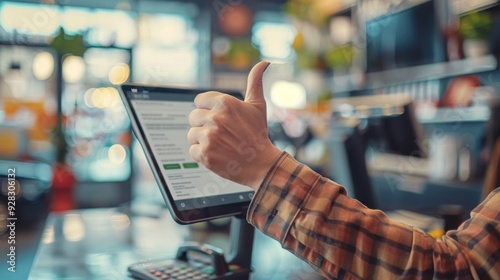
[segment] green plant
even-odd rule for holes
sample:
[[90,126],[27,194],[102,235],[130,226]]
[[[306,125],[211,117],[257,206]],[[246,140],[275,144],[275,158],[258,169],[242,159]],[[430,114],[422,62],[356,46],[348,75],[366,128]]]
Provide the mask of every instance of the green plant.
[[78,56],[83,56],[83,55],[87,49],[83,41],[83,35],[80,34],[76,35],[68,35],[63,28],[60,28],[59,33],[53,40],[51,43],[51,47],[59,54],[72,54]]
[[79,34],[75,35],[68,35],[63,28],[60,28],[59,33],[56,37],[54,37],[50,45],[56,52],[58,57],[57,68],[59,75],[56,92],[57,96],[58,108],[56,126],[53,132],[53,141],[56,148],[56,162],[64,164],[65,162],[66,156],[68,152],[68,144],[65,137],[64,128],[63,116],[61,108],[63,86],[62,83],[62,64],[64,56],[70,54],[78,56],[83,56],[88,47],[84,44],[83,35]]
[[460,31],[464,39],[485,39],[489,34],[492,29],[492,25],[493,21],[491,15],[488,11],[476,11],[465,15],[460,18]]
[[349,68],[352,64],[355,54],[354,48],[352,44],[347,44],[340,46],[331,48],[325,52],[324,57],[325,62],[328,67],[332,69],[345,69]]

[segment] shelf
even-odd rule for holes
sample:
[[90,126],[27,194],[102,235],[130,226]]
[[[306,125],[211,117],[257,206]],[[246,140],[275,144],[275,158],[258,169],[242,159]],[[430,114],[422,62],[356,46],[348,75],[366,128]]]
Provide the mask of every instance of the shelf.
[[484,72],[496,70],[498,64],[496,58],[492,55],[488,55],[481,57],[426,65],[396,69],[366,74],[365,80],[366,80],[365,86],[357,86],[355,81],[362,80],[361,77],[348,74],[346,75],[334,76],[331,80],[331,87],[334,93],[339,93],[358,90],[369,90],[376,89],[398,84],[440,79],[464,75],[474,74]]
[[453,108],[440,108],[424,109],[420,109],[416,111],[416,115],[419,122],[423,124],[455,123],[472,122],[485,122],[489,120],[491,113],[488,107],[479,106],[477,107]]
[[[404,94],[389,94],[362,96],[355,97],[337,98],[331,98],[332,116],[337,117],[348,117],[363,118],[368,116],[373,117],[386,116],[396,114],[400,114],[404,105],[411,102],[411,95]],[[488,106],[475,106],[473,107],[439,108],[433,107],[417,107],[415,113],[417,121],[423,124],[457,123],[472,122],[485,122],[489,120],[492,112]]]

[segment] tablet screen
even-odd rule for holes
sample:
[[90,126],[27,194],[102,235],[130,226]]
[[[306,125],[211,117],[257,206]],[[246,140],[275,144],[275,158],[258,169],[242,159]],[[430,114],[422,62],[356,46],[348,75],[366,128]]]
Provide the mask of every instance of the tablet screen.
[[190,145],[187,140],[187,134],[190,128],[188,116],[195,107],[193,100],[197,93],[174,93],[171,88],[165,93],[138,88],[130,88],[129,91],[125,91],[136,122],[144,141],[148,145],[152,155],[149,159],[156,163],[157,176],[161,176],[167,187],[176,208],[180,211],[225,205],[250,201],[254,192],[251,188],[232,182],[217,175],[192,159],[189,154]]

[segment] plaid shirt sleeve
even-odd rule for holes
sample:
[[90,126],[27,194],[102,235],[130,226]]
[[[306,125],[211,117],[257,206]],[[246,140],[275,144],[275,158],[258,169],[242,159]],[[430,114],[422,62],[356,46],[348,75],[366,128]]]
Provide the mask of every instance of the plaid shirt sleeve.
[[280,242],[284,248],[290,251],[319,270],[326,277],[332,279],[500,279],[500,189],[494,192],[471,213],[471,218],[462,224],[458,230],[451,231],[439,239],[434,238],[418,229],[390,220],[382,211],[369,209],[356,200],[348,197],[343,187],[319,175],[284,152],[268,173],[252,201],[247,214],[248,221],[264,233]]

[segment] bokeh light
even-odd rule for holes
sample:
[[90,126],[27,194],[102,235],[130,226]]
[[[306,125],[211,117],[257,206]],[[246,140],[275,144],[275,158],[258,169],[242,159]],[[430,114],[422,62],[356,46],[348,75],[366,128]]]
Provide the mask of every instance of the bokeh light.
[[88,91],[90,95],[91,94],[89,107],[93,107],[102,108],[111,107],[120,104],[119,95],[118,91],[115,88],[109,87],[106,88],[98,88],[90,92],[90,90]]
[[39,80],[46,80],[51,77],[54,71],[54,59],[52,54],[48,52],[44,51],[43,51],[36,54],[33,60],[32,68],[34,77]]
[[108,151],[108,157],[111,162],[117,165],[119,165],[123,163],[125,161],[127,154],[126,150],[122,145],[118,144],[115,144],[111,146]]
[[271,99],[272,103],[277,106],[282,108],[293,109],[301,109],[305,108],[307,100],[306,90],[301,84],[284,81],[276,81],[271,87],[271,93],[270,91]]
[[118,63],[110,69],[108,76],[109,80],[112,84],[117,85],[125,83],[128,79],[130,74],[130,69],[127,63]]
[[212,43],[212,52],[215,54],[213,55],[222,56],[224,55],[230,50],[231,46],[231,42],[228,37],[222,36],[221,36],[214,38],[214,39]]
[[83,223],[82,217],[78,214],[68,214],[64,216],[63,232],[64,236],[68,241],[72,242],[76,242],[82,240],[85,235],[85,227]]
[[75,83],[79,82],[83,79],[85,72],[85,63],[82,57],[76,56],[69,56],[64,59],[63,64],[63,76],[64,80],[68,83]]
[[252,42],[259,47],[262,56],[266,58],[271,58],[285,60],[292,58],[293,53],[292,45],[296,35],[294,27],[284,23],[257,22],[253,28]]
[[60,13],[56,5],[36,5],[28,3],[12,3],[7,1],[0,3],[0,24],[6,32],[13,33],[14,31],[20,34],[39,35],[53,35],[57,33],[59,27],[60,17]]
[[94,108],[95,107],[92,101],[92,97],[95,90],[96,90],[95,88],[91,88],[87,90],[84,95],[84,99],[83,99],[86,106],[90,108]]

